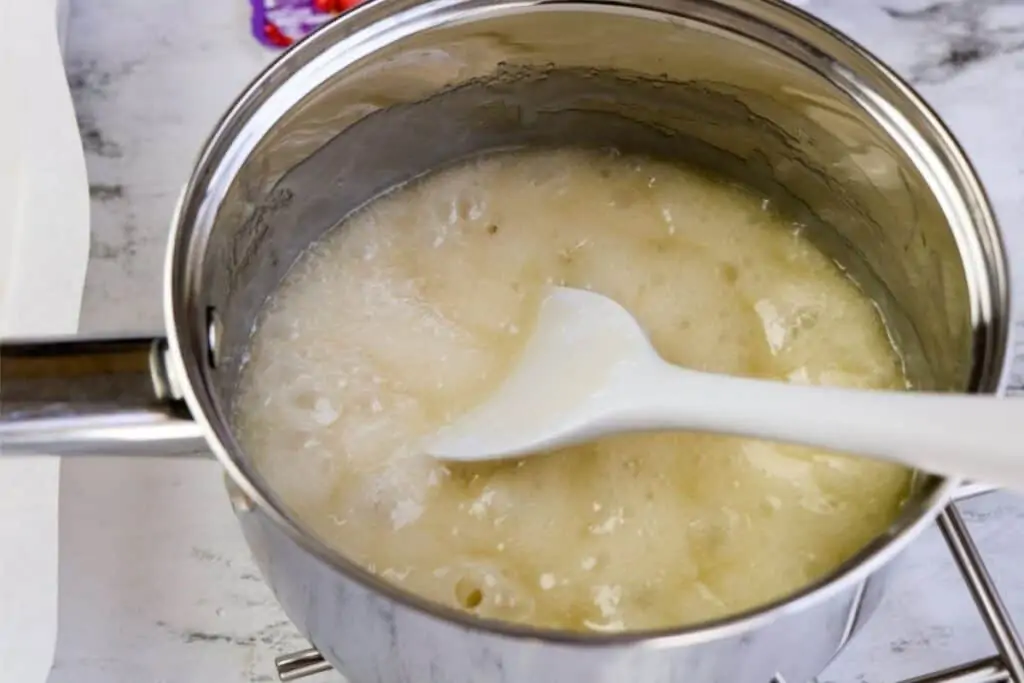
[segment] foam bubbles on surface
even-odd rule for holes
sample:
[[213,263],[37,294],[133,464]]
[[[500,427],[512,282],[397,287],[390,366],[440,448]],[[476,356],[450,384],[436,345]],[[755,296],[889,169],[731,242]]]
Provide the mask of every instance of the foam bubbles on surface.
[[903,387],[900,364],[871,303],[762,198],[687,170],[615,155],[566,151],[498,156],[435,174],[373,203],[305,254],[264,310],[255,333],[234,416],[239,438],[267,479],[314,532],[385,579],[420,595],[481,616],[576,630],[615,631],[686,624],[722,616],[783,596],[833,569],[890,524],[907,487],[909,474],[899,467],[790,446],[703,434],[667,433],[619,436],[518,462],[449,467],[424,456],[416,447],[422,438],[481,399],[506,373],[526,340],[546,283],[588,288],[616,298],[638,318],[665,359],[692,368],[810,384]]

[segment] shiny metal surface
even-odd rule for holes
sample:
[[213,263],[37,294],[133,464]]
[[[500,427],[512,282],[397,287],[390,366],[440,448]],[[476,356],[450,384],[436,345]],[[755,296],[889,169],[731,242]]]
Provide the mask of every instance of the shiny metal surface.
[[275,658],[275,667],[279,678],[282,682],[286,683],[333,670],[316,649],[308,649],[301,651]]
[[989,484],[974,482],[964,482],[954,493],[951,500],[958,501],[963,501],[974,497],[984,495],[999,490],[999,487]]
[[197,425],[191,419],[187,407],[170,383],[165,364],[167,348],[165,340],[147,337],[128,339],[25,340],[0,343],[0,455],[46,454],[81,455],[205,455],[210,452]]
[[202,433],[230,476],[230,497],[255,558],[286,612],[327,661],[356,683],[561,683],[578,680],[599,683],[763,683],[768,680],[808,681],[816,675],[870,616],[883,591],[886,571],[902,549],[939,513],[957,483],[924,475],[892,529],[830,576],[787,599],[713,623],[673,631],[577,635],[486,621],[412,597],[365,571],[308,533],[238,448],[229,418],[234,389],[256,313],[298,255],[355,209],[403,181],[471,155],[526,146],[597,146],[692,163],[765,194],[875,299],[906,359],[907,372],[919,387],[992,393],[1001,391],[1007,357],[1009,293],[1003,248],[988,203],[966,159],[939,121],[908,88],[854,44],[781,2],[769,0],[630,0],[604,3],[527,0],[377,0],[353,10],[291,50],[254,82],[226,114],[207,143],[179,205],[168,259],[165,298],[169,372]]
[[[904,680],[900,683],[1019,683],[1019,679],[1012,679],[999,657],[991,657],[929,674]],[[302,651],[280,657],[275,660],[279,680],[286,683],[334,670],[331,666],[316,649],[307,649]],[[787,683],[781,676],[775,676],[770,683]]]
[[1019,683],[1016,679],[1011,678],[1003,666],[1001,661],[997,656],[980,660],[934,673],[906,680],[901,683]]
[[1024,682],[1024,643],[1021,639],[1010,616],[1001,600],[981,557],[960,514],[955,505],[951,505],[938,517],[938,524],[964,578],[986,626],[999,652],[1002,666],[1011,681]]
[[334,671],[332,667],[315,648],[310,648],[276,658],[275,663],[276,672],[280,681],[285,682],[298,680],[329,671]]

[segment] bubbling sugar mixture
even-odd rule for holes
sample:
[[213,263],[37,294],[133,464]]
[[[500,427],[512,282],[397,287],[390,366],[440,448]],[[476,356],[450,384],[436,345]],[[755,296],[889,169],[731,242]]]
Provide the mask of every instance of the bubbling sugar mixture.
[[885,388],[906,387],[898,357],[870,300],[761,197],[696,172],[652,161],[579,150],[508,154],[479,160],[428,176],[372,203],[308,251],[267,305],[255,331],[234,415],[239,438],[268,481],[316,534],[381,577],[421,596],[486,617],[571,630],[614,631],[683,625],[726,615],[782,597],[834,569],[890,525],[908,488],[910,473],[899,466],[766,442],[693,433],[629,434],[517,462],[464,466],[442,465],[418,451],[420,440],[483,398],[508,372],[523,345],[546,283],[589,288],[616,299],[635,315],[665,359],[690,368],[803,383]]

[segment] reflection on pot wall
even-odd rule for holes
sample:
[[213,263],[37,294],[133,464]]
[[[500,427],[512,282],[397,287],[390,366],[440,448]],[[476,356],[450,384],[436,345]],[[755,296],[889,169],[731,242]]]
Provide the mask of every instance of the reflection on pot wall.
[[[882,304],[898,345],[907,354],[908,372],[919,387],[964,388],[970,371],[969,304],[957,247],[939,204],[906,154],[854,102],[808,69],[794,66],[763,46],[745,40],[730,46],[729,60],[722,57],[719,34],[698,25],[682,26],[621,17],[588,31],[571,29],[576,18],[549,13],[542,23],[519,18],[484,21],[472,29],[438,29],[389,48],[386,55],[331,78],[284,117],[255,148],[228,191],[218,223],[245,226],[220,247],[231,270],[208,273],[215,292],[227,293],[227,358],[237,361],[255,310],[308,243],[375,196],[419,174],[489,150],[541,145],[609,147],[697,164],[758,188],[807,227],[807,233]],[[595,52],[592,41],[648,46],[630,54]],[[235,376],[230,361],[221,390],[231,390]]]

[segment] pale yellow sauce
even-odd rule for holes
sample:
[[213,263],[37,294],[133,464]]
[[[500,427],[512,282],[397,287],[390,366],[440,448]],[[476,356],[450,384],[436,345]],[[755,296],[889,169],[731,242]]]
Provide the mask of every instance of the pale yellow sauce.
[[471,407],[501,380],[521,348],[547,282],[590,288],[615,298],[637,317],[664,358],[686,367],[799,382],[872,387],[905,387],[901,366],[872,303],[765,201],[750,192],[674,166],[606,154],[565,151],[497,156],[430,176],[378,200],[308,251],[269,302],[255,333],[235,416],[241,443],[286,502],[322,539],[391,582],[433,600],[486,616],[550,627],[605,631],[675,626],[722,616],[784,596],[832,570],[890,525],[908,486],[909,472],[897,466],[756,441],[683,433],[622,436],[525,461],[483,466],[444,466],[419,453],[417,444],[447,420]]

